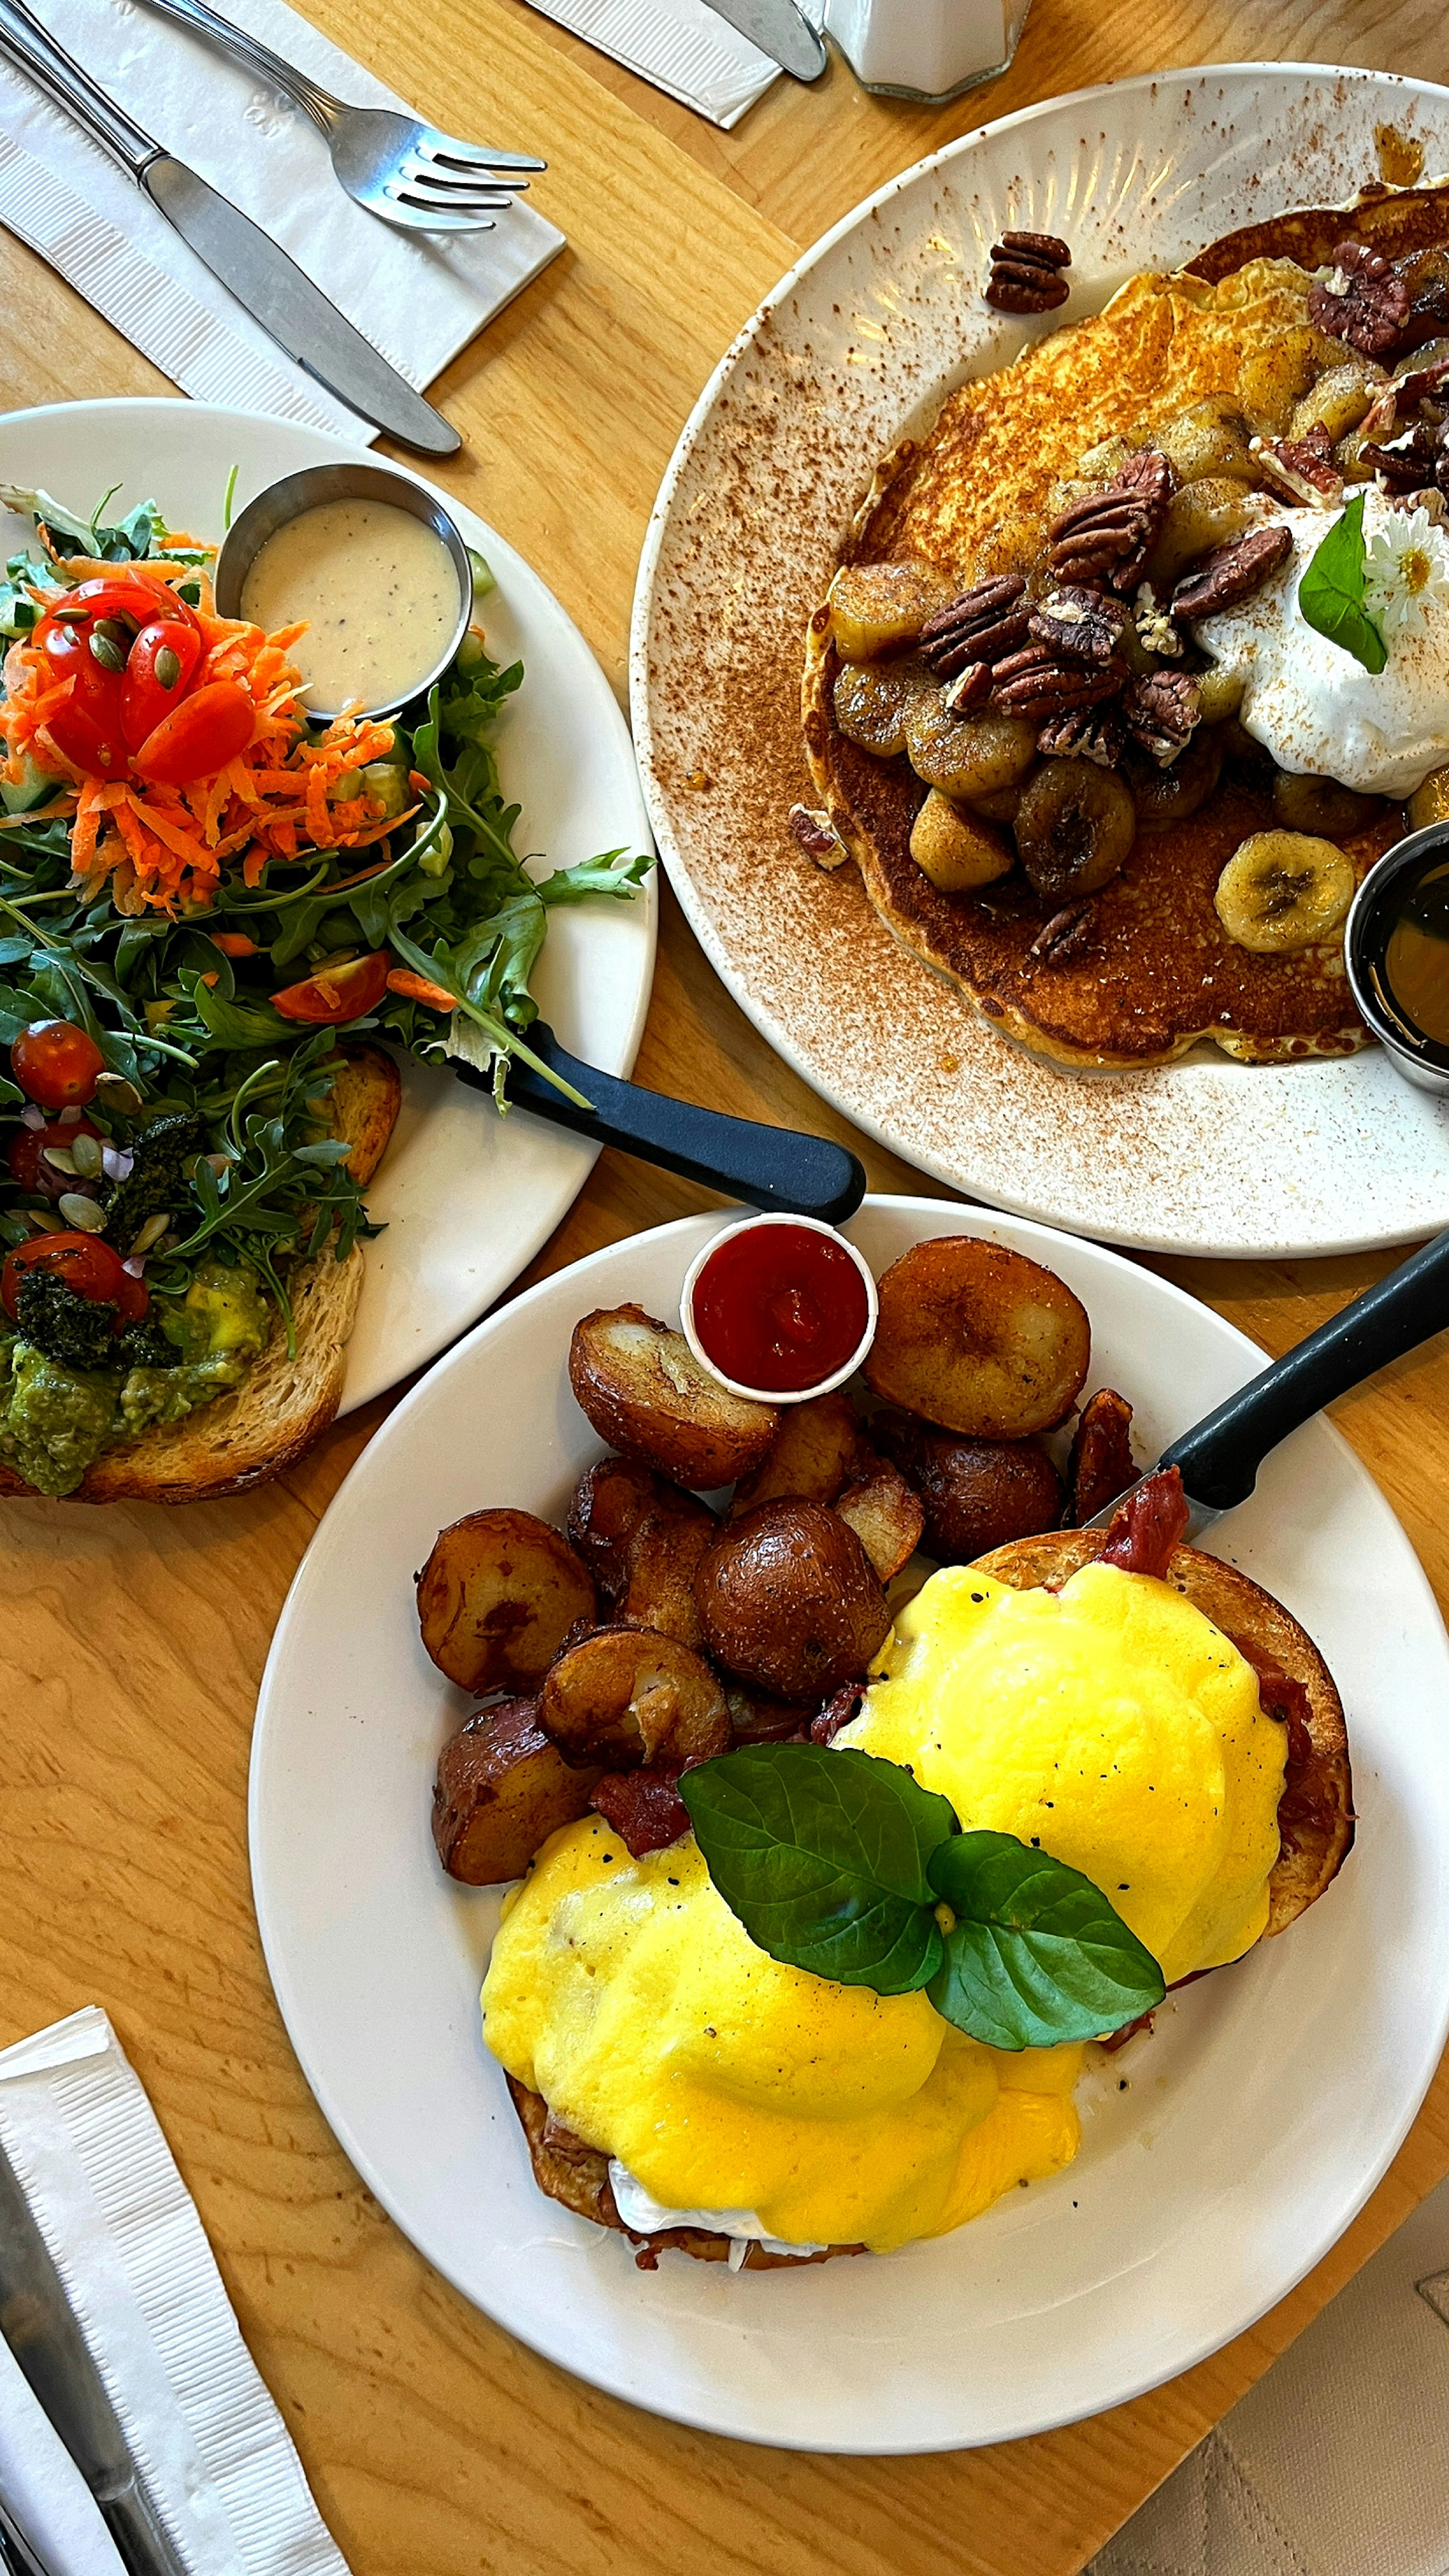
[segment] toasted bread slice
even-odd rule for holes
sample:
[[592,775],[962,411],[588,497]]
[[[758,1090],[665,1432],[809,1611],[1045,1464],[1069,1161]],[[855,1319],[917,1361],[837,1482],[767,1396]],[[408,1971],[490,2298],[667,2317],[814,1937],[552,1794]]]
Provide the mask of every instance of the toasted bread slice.
[[[543,2098],[508,2076],[508,2088],[526,2138],[538,2188],[570,2210],[606,2228],[628,2235],[641,2269],[655,2269],[659,2253],[675,2249],[705,2262],[728,2261],[734,2240],[721,2233],[686,2226],[640,2237],[626,2228],[617,2211],[609,2176],[609,2159],[554,2120]],[[775,2254],[753,2241],[748,2245],[742,2269],[786,2268],[825,2261],[835,2254],[863,2253],[863,2245],[832,2246],[817,2254]]]
[[[284,1322],[276,1316],[269,1342],[235,1393],[217,1398],[175,1424],[156,1427],[98,1457],[68,1501],[182,1503],[220,1499],[276,1477],[304,1454],[335,1418],[345,1376],[345,1347],[353,1326],[364,1270],[360,1245],[339,1263],[328,1250],[295,1270],[289,1287],[295,1326],[295,1355],[289,1357]],[[0,1461],[0,1498],[38,1498],[36,1490]]]
[[401,1106],[401,1076],[393,1058],[376,1045],[356,1043],[340,1047],[341,1066],[335,1076],[327,1104],[330,1133],[348,1141],[352,1148],[346,1167],[351,1177],[364,1186],[373,1176],[390,1140]]
[[[1166,1579],[1243,1651],[1250,1662],[1266,1661],[1301,1686],[1307,1697],[1306,1744],[1290,1724],[1287,1770],[1279,1810],[1281,1849],[1269,1879],[1268,1936],[1280,1933],[1325,1892],[1352,1846],[1354,1831],[1351,1768],[1342,1702],[1325,1662],[1301,1625],[1268,1593],[1235,1568],[1189,1547],[1175,1549]],[[1063,1582],[1099,1553],[1107,1535],[1101,1530],[1059,1531],[1016,1541],[977,1560],[982,1571],[1018,1589]],[[1272,1680],[1260,1683],[1265,1707],[1272,1705]]]

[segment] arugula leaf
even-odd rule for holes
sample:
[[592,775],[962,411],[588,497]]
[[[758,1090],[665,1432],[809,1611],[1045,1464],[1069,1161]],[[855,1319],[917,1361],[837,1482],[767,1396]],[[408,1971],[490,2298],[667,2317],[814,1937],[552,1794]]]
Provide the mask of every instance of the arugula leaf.
[[949,1801],[918,1786],[907,1770],[855,1750],[789,1744],[738,1750],[683,1773],[678,1786],[713,1881],[752,1939],[769,1955],[839,1983],[867,1985],[883,1995],[913,1991],[937,1975],[944,1958],[927,1867],[931,1854],[956,1827]]
[[1299,583],[1298,604],[1306,623],[1358,660],[1371,673],[1383,672],[1388,658],[1383,636],[1364,608],[1366,559],[1363,525],[1366,493],[1360,492],[1318,546]]
[[1105,2035],[1161,2003],[1166,1987],[1157,1963],[1092,1882],[1078,1871],[1006,1833],[973,1830],[944,1843],[929,1859],[929,1882],[958,1918],[945,1939],[943,1964],[929,1983],[930,2000],[947,2020],[989,2046],[1012,2051]]

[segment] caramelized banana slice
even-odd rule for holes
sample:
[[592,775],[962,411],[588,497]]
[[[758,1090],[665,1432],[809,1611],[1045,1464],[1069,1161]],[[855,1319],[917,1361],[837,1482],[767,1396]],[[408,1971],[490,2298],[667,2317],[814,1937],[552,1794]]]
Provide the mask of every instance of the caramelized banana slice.
[[1276,819],[1287,831],[1330,839],[1342,838],[1367,825],[1382,811],[1382,799],[1351,791],[1333,779],[1279,771],[1273,781],[1273,804]]
[[1328,940],[1345,917],[1355,892],[1355,869],[1345,853],[1329,840],[1283,830],[1271,830],[1249,836],[1239,847],[1220,875],[1215,895],[1216,911],[1231,939],[1256,953],[1270,954],[1287,952]]
[[1097,890],[1118,873],[1135,838],[1136,818],[1132,797],[1118,774],[1081,758],[1049,758],[1043,762],[1024,790],[1014,831],[1023,867],[1036,893],[1055,904]]
[[968,892],[1006,875],[1012,864],[1012,853],[999,832],[973,814],[961,813],[942,792],[933,789],[918,813],[910,837],[910,855],[941,893]]
[[1288,427],[1289,440],[1302,441],[1313,427],[1322,426],[1335,444],[1360,425],[1387,381],[1383,369],[1371,359],[1356,357],[1347,363],[1328,369],[1294,407]]
[[1270,506],[1262,495],[1249,489],[1243,481],[1221,474],[1186,483],[1171,498],[1145,568],[1145,577],[1159,596],[1169,591],[1191,563],[1246,534],[1269,515]]
[[954,717],[939,696],[918,701],[908,721],[906,744],[913,768],[924,781],[952,798],[967,801],[1016,785],[1030,770],[1036,751],[1036,727],[1024,718],[993,713]]
[[829,592],[833,636],[839,657],[848,663],[867,662],[902,650],[916,640],[928,618],[955,597],[955,586],[926,562],[902,562],[844,566],[836,575]]
[[893,660],[844,664],[834,682],[833,701],[836,722],[843,735],[879,757],[892,757],[906,750],[908,721],[924,697],[939,697],[939,682],[918,655],[906,655]]
[[1442,767],[1431,772],[1409,798],[1407,810],[1410,827],[1416,830],[1449,818],[1449,767]]
[[1184,485],[1210,477],[1228,477],[1244,484],[1255,482],[1257,469],[1251,453],[1252,425],[1245,416],[1236,395],[1218,394],[1198,402],[1153,433],[1152,444],[1169,459]]

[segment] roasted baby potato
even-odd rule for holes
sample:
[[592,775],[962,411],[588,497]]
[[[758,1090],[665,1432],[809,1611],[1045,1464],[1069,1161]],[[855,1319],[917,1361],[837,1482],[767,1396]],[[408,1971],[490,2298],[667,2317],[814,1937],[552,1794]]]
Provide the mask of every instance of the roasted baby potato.
[[778,1425],[778,1408],[733,1396],[703,1369],[682,1336],[633,1304],[589,1314],[573,1329],[568,1373],[574,1394],[594,1429],[609,1443],[687,1488],[710,1489],[732,1482],[760,1465]]
[[1056,1528],[1062,1515],[1062,1483],[1051,1460],[1034,1440],[1002,1441],[961,1438],[903,1415],[879,1413],[872,1420],[872,1434],[920,1499],[924,1512],[923,1548],[942,1563],[968,1563],[991,1547],[1007,1544],[1006,1531],[1015,1539]]
[[800,1704],[779,1699],[736,1682],[726,1686],[726,1699],[736,1745],[785,1741],[805,1733],[815,1713],[814,1703]]
[[599,1770],[571,1769],[537,1724],[537,1698],[514,1698],[479,1711],[444,1746],[439,1758],[433,1801],[433,1833],[442,1864],[452,1877],[470,1885],[492,1884],[520,1877],[549,1834],[586,1814]]
[[540,1699],[539,1724],[567,1762],[578,1767],[597,1765],[618,1771],[656,1762],[678,1767],[723,1753],[731,1742],[730,1720],[720,1682],[703,1659],[675,1640],[636,1628],[603,1628],[559,1658],[548,1673]]
[[1068,1471],[1068,1526],[1082,1527],[1127,1489],[1138,1476],[1130,1442],[1131,1406],[1115,1390],[1099,1389],[1083,1408],[1072,1445]]
[[608,1600],[616,1623],[652,1629],[696,1650],[704,1643],[693,1591],[694,1572],[717,1531],[716,1517],[703,1502],[637,1462],[612,1457],[587,1472],[576,1491],[568,1516],[568,1536]]
[[721,1533],[702,1562],[696,1578],[696,1592],[710,1652],[735,1675],[784,1700],[820,1701],[842,1682],[862,1675],[890,1629],[890,1611],[860,1539],[833,1510],[801,1500],[781,1498],[760,1505]]
[[417,1602],[423,1642],[432,1660],[449,1679],[474,1692],[527,1689],[540,1682],[567,1632],[581,1619],[593,1620],[597,1605],[593,1580],[563,1536],[526,1511],[498,1507],[470,1513],[441,1532],[417,1581]]
[[960,1235],[917,1243],[878,1282],[880,1322],[863,1374],[876,1394],[931,1423],[980,1439],[1017,1440],[1053,1426],[1067,1415],[1084,1381],[1090,1358],[1090,1326],[1082,1304],[1060,1279],[1024,1255],[980,1238]]
[[860,1420],[848,1396],[839,1390],[780,1410],[777,1431],[761,1465],[738,1482],[727,1513],[732,1521],[759,1504],[784,1495],[829,1505],[846,1486],[862,1473],[868,1450]]
[[925,1523],[924,1505],[893,1464],[882,1458],[874,1458],[869,1472],[839,1495],[834,1508],[859,1539],[879,1580],[885,1584],[907,1563],[920,1544]]

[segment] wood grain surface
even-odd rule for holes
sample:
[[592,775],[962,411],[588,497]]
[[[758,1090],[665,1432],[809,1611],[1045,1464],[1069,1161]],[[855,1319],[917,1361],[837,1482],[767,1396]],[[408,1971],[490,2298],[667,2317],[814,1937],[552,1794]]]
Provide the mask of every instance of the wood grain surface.
[[[234,1503],[179,1512],[7,1504],[0,1520],[0,2042],[95,1999],[113,2014],[192,2189],[251,2348],[294,2434],[323,2512],[359,2576],[682,2576],[702,2566],[743,2576],[1070,2576],[1449,2168],[1449,2074],[1443,2069],[1390,2175],[1330,2258],[1259,2327],[1181,2380],[1109,2415],[1032,2442],[951,2456],[856,2462],[774,2453],[696,2436],[613,2403],[534,2357],[469,2308],[415,2255],[360,2184],[314,2106],[281,2027],[259,1948],[248,1885],[244,1802],[250,1722],[267,1643],[298,1559],[337,1485],[387,1407],[353,1417],[282,1484]],[[838,60],[811,92],[784,81],[729,135],[720,134],[513,0],[310,0],[327,32],[442,123],[545,153],[536,202],[569,233],[567,253],[452,366],[434,393],[465,433],[466,453],[439,477],[522,548],[580,623],[621,695],[634,568],[649,506],[682,422],[725,344],[797,251],[891,174],[951,137],[1045,95],[1166,65],[1275,56],[1449,73],[1449,28],[1422,0],[1186,6],[1186,0],[1039,0],[1012,73],[987,92],[938,111],[868,98]],[[717,1106],[851,1136],[767,1049],[712,975],[666,892],[659,967],[638,1078]],[[147,364],[17,243],[0,235],[0,406],[169,389]],[[1441,1340],[1338,1409],[1340,1424],[1402,1518],[1442,1601],[1449,1599],[1449,1347]],[[1167,1262],[1158,1266],[1278,1353],[1389,1265],[1367,1257],[1306,1264]],[[689,1186],[608,1154],[530,1276],[704,1202]],[[935,1190],[855,1135],[875,1188]]]

